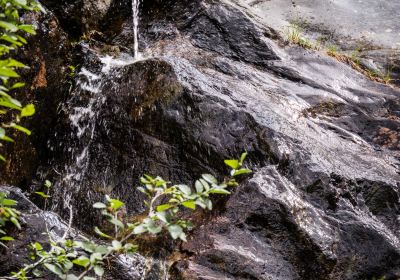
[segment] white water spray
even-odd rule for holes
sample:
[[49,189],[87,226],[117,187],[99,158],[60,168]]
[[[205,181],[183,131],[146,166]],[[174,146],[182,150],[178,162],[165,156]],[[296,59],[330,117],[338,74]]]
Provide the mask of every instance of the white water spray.
[[139,10],[140,0],[132,0],[133,21],[133,25],[134,41],[134,59],[138,59],[139,51]]

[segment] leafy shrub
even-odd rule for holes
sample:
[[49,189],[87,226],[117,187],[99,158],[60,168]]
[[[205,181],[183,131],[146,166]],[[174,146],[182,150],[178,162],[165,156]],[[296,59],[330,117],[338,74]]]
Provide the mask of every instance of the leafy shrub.
[[[24,106],[17,100],[11,96],[11,92],[16,89],[24,86],[24,83],[18,81],[19,75],[16,70],[27,67],[20,62],[12,58],[12,55],[15,50],[27,43],[26,39],[22,36],[25,34],[35,34],[35,29],[33,25],[24,24],[20,22],[20,11],[38,11],[42,9],[39,3],[34,0],[0,0],[0,82],[0,115],[6,115],[7,120],[12,120],[8,122],[0,124],[0,141],[14,142],[14,140],[7,135],[6,130],[10,128],[17,130],[30,135],[30,131],[24,127],[18,124],[22,118],[32,116],[35,112],[35,108],[33,104],[29,104]],[[5,157],[0,154],[0,161],[6,161]],[[0,143],[0,147],[3,145]]]
[[[135,236],[144,234],[157,235],[166,231],[172,238],[186,241],[187,233],[193,226],[190,222],[182,218],[181,210],[185,208],[193,211],[198,207],[211,210],[213,206],[211,195],[229,195],[231,187],[236,187],[238,184],[235,178],[239,176],[251,173],[252,171],[242,166],[247,154],[243,153],[239,160],[225,160],[225,164],[231,168],[230,177],[220,182],[212,174],[203,174],[200,179],[196,181],[193,187],[180,184],[174,185],[158,176],[154,178],[148,175],[141,178],[142,187],[137,188],[147,196],[145,203],[147,209],[146,216],[141,220],[131,224],[123,214],[125,205],[122,201],[106,196],[104,202],[98,202],[93,205],[94,209],[99,209],[101,213],[113,228],[112,230],[100,229],[97,225],[94,229],[95,233],[103,240],[99,241],[83,237],[79,239],[72,239],[68,238],[72,222],[72,213],[68,227],[61,238],[54,240],[48,231],[50,250],[45,250],[41,243],[35,242],[29,246],[33,251],[33,257],[34,263],[25,266],[8,278],[26,280],[32,276],[41,277],[44,270],[50,271],[61,279],[74,280],[92,280],[96,276],[101,277],[104,273],[104,264],[122,254],[132,254],[138,251],[138,245],[131,242]],[[17,214],[15,226],[20,227],[18,222],[19,212],[11,208],[7,208]],[[5,204],[9,204],[11,207],[15,206],[15,201],[5,200]],[[48,194],[44,193],[36,193],[47,200]],[[49,189],[52,184],[46,181],[45,186]]]
[[0,246],[7,247],[4,242],[15,240],[12,237],[8,236],[5,230],[5,228],[8,223],[13,224],[19,229],[21,229],[20,223],[19,222],[20,216],[20,212],[14,208],[17,204],[17,201],[10,199],[8,199],[6,193],[2,192],[0,192]]

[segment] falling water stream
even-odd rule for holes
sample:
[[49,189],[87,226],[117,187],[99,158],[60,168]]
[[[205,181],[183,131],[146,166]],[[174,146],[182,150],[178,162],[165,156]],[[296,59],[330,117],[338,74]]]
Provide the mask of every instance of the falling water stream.
[[139,55],[139,11],[140,0],[132,0],[133,21],[133,33],[134,39],[134,59],[138,59]]
[[[139,22],[139,10],[140,0],[132,0],[133,20],[133,32],[134,46],[133,57],[128,54],[124,54],[117,58],[109,56],[97,56],[101,63],[101,70],[91,69],[91,66],[81,68],[75,79],[76,85],[71,91],[69,100],[63,106],[62,110],[67,112],[71,134],[69,138],[73,139],[73,143],[64,143],[64,152],[69,159],[68,164],[59,171],[60,179],[53,190],[52,197],[57,198],[52,201],[52,210],[64,212],[64,210],[73,209],[74,216],[76,216],[76,204],[78,197],[83,195],[87,202],[94,201],[96,194],[87,184],[88,173],[91,166],[92,155],[91,150],[95,149],[96,143],[95,137],[98,126],[102,125],[100,116],[104,109],[107,101],[103,88],[106,83],[111,84],[121,68],[125,66],[136,62],[139,58],[138,42],[139,38],[138,30]],[[124,268],[125,272],[133,279],[144,279],[154,266],[157,266],[158,275],[159,279],[168,279],[167,266],[166,261],[136,255],[134,256],[117,258],[117,263]],[[106,177],[102,179],[105,187],[107,186],[106,174],[98,174]]]

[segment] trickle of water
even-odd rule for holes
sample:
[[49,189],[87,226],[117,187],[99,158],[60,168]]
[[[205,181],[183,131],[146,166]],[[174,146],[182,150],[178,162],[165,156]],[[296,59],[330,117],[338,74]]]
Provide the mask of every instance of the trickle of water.
[[133,25],[134,41],[134,59],[138,59],[139,53],[139,12],[140,0],[132,0],[133,21]]
[[[136,61],[130,56],[126,55],[119,58],[114,58],[110,56],[98,57],[102,64],[101,72],[94,73],[83,67],[76,77],[76,86],[71,93],[71,97],[62,109],[68,112],[71,129],[71,139],[74,139],[74,143],[65,150],[69,162],[60,173],[61,177],[59,182],[59,187],[55,188],[53,197],[60,198],[64,198],[52,201],[52,210],[65,208],[74,203],[74,195],[80,191],[81,187],[85,185],[84,179],[90,167],[91,161],[91,155],[90,151],[94,140],[96,128],[99,124],[99,116],[106,101],[106,97],[102,91],[104,84],[113,80],[113,76],[117,74],[117,69]],[[87,192],[88,200],[92,194]]]

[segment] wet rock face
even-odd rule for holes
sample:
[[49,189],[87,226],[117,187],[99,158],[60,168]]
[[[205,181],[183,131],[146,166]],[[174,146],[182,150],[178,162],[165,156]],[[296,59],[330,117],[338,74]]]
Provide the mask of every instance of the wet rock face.
[[[222,164],[224,158],[236,157],[244,150],[249,151],[249,164],[255,173],[237,189],[227,201],[218,200],[216,210],[200,223],[181,250],[184,257],[174,263],[170,270],[171,279],[368,279],[385,276],[387,280],[400,278],[400,233],[399,114],[398,89],[373,82],[347,66],[324,54],[290,46],[283,48],[273,41],[274,32],[235,1],[199,1],[148,1],[143,4],[140,45],[144,59],[134,63],[121,56],[112,61],[96,54],[103,42],[82,44],[78,55],[81,63],[73,87],[55,115],[54,132],[50,137],[49,148],[43,150],[44,157],[37,180],[50,179],[54,182],[53,208],[63,214],[64,203],[72,203],[79,218],[74,225],[89,231],[95,222],[91,204],[109,194],[126,201],[129,215],[143,210],[142,197],[133,187],[142,173],[158,174],[176,183],[190,182],[202,173],[210,172],[222,177],[228,171]],[[122,51],[132,45],[131,19],[122,15],[116,22],[120,22],[121,32],[106,41]],[[115,26],[103,27],[104,34],[116,32]],[[99,1],[94,9],[102,9],[104,3]],[[76,1],[67,5],[78,5]]]
[[12,138],[17,142],[5,146],[5,153],[8,159],[7,163],[0,165],[0,184],[8,184],[17,185],[23,188],[28,188],[42,160],[47,161],[47,154],[46,145],[49,135],[53,134],[53,130],[57,108],[64,98],[70,85],[68,83],[69,66],[71,65],[71,45],[68,40],[68,36],[60,26],[58,20],[52,12],[40,15],[30,13],[23,16],[26,23],[33,23],[37,28],[37,35],[28,38],[28,44],[19,51],[17,58],[29,67],[21,73],[26,86],[17,93],[18,98],[23,104],[34,103],[37,113],[31,118],[25,120],[21,123],[32,131],[31,137],[15,132]]
[[[43,211],[35,205],[24,195],[19,188],[0,186],[0,191],[7,193],[9,198],[18,201],[17,209],[23,214],[21,224],[22,228],[21,232],[14,228],[9,233],[13,236],[15,240],[8,243],[9,247],[6,249],[2,247],[0,249],[0,275],[3,276],[11,275],[11,272],[16,272],[26,264],[30,262],[30,255],[31,251],[29,245],[35,242],[39,242],[44,246],[48,246],[48,236],[45,234],[46,230],[46,223],[50,233],[54,237],[61,236],[68,226],[57,214],[50,212]],[[56,279],[48,275],[46,279]]]
[[335,210],[324,209],[309,202],[310,194],[299,193],[298,188],[279,174],[275,167],[268,167],[259,170],[249,182],[240,188],[229,201],[226,206],[228,211],[222,216],[215,217],[205,228],[197,230],[192,240],[183,247],[195,256],[191,260],[178,263],[174,269],[179,272],[183,279],[214,279],[206,277],[210,270],[223,279],[369,279],[377,275],[385,275],[389,279],[394,279],[398,276],[400,260],[397,235],[391,234],[383,223],[371,215],[367,215],[348,202],[347,198],[339,197]]
[[56,14],[64,29],[68,31],[69,34],[76,38],[78,38],[84,33],[88,31],[92,28],[96,28],[104,18],[111,6],[112,0],[102,0],[98,1],[88,0],[81,0],[77,1],[73,0],[58,1],[48,0],[41,1],[45,6]]

